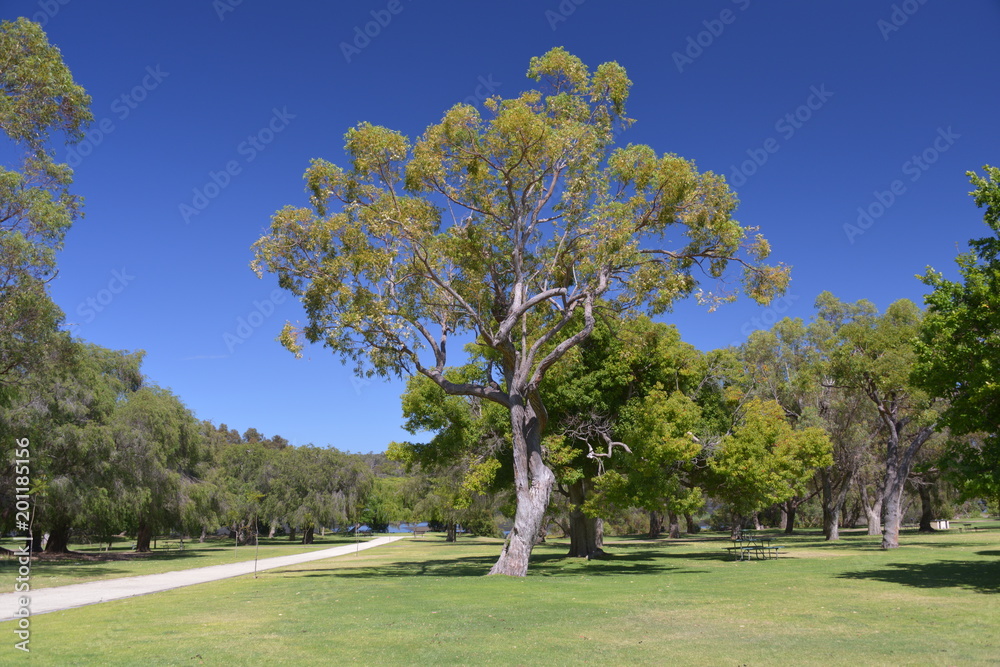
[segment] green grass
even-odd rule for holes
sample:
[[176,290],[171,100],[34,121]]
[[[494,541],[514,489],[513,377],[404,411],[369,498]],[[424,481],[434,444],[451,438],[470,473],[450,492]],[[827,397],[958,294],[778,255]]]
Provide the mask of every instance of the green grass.
[[[848,532],[840,543],[827,543],[814,534],[777,538],[790,554],[777,561],[736,562],[724,559],[725,535],[715,534],[685,540],[608,540],[612,559],[591,562],[563,557],[567,546],[557,541],[537,548],[528,578],[482,577],[497,556],[500,541],[470,538],[448,545],[438,536],[402,541],[358,554],[262,573],[259,579],[244,577],[31,618],[33,665],[255,665],[266,664],[665,665],[963,665],[996,664],[1000,655],[1000,531],[973,533],[903,534],[903,549],[881,552],[878,538]],[[11,636],[12,623],[0,624],[0,636]]]
[[[71,550],[77,554],[106,558],[109,554],[114,560],[93,561],[86,558],[75,558],[71,555],[61,557],[57,560],[33,560],[31,567],[31,584],[34,589],[66,585],[102,579],[152,574],[192,568],[254,560],[255,550],[253,545],[235,548],[232,539],[211,539],[203,543],[185,540],[182,551],[179,539],[158,540],[156,549],[148,554],[135,554],[131,551],[134,540],[116,538],[109,552],[105,551],[106,543],[102,545],[70,544]],[[309,552],[354,543],[354,538],[340,535],[329,535],[316,538],[314,544],[306,546],[280,538],[260,538],[259,559]],[[0,557],[0,594],[14,591],[14,579],[18,564],[12,557]],[[0,545],[12,549],[19,547],[23,542],[11,540],[0,540]],[[360,541],[372,539],[363,537]]]

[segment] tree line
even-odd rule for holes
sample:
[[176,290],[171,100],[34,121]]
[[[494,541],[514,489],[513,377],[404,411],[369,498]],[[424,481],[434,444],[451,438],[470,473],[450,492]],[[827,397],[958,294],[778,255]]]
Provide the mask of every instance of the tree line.
[[[364,374],[409,379],[402,405],[408,430],[435,434],[429,443],[390,443],[387,456],[347,454],[199,422],[176,396],[141,373],[142,353],[109,350],[71,337],[46,289],[67,230],[81,214],[81,200],[71,192],[72,169],[53,160],[55,142],[77,143],[91,118],[90,101],[37,24],[23,19],[0,24],[0,125],[21,158],[0,168],[0,429],[6,439],[32,438],[36,532],[48,533],[48,550],[65,550],[75,532],[101,539],[125,531],[145,551],[152,536],[169,530],[200,535],[225,524],[244,542],[262,528],[310,541],[317,530],[421,518],[440,523],[454,540],[459,525],[498,535],[498,517],[511,523],[493,574],[525,575],[532,549],[553,522],[565,526],[573,556],[601,556],[604,519],[637,509],[649,514],[651,535],[693,517],[706,505],[719,508],[733,527],[775,512],[791,531],[802,508],[819,501],[826,537],[837,540],[848,497],[856,498],[885,549],[897,547],[907,484],[930,505],[933,486],[943,478],[969,497],[998,498],[997,387],[992,376],[997,347],[998,239],[976,239],[958,260],[961,282],[928,269],[927,311],[904,299],[879,312],[870,302],[845,303],[823,292],[810,322],[787,318],[738,347],[702,352],[683,342],[677,328],[653,320],[688,296],[714,308],[743,294],[762,304],[785,292],[789,267],[765,264],[771,248],[763,236],[733,219],[738,200],[723,176],[698,170],[692,161],[642,145],[617,146],[632,82],[617,62],[593,70],[560,47],[530,61],[527,76],[539,86],[507,100],[494,95],[479,108],[458,103],[416,140],[364,122],[345,135],[350,169],[315,159],[305,174],[310,206],[282,208],[254,248],[253,271],[272,274],[305,305],[306,327],[285,326],[279,340],[296,355],[307,342],[323,344]],[[987,165],[984,175],[970,173],[974,198],[993,234],[1000,233],[1000,171]],[[0,485],[5,530],[14,519],[12,458]],[[453,338],[460,333],[472,339],[456,364]]]

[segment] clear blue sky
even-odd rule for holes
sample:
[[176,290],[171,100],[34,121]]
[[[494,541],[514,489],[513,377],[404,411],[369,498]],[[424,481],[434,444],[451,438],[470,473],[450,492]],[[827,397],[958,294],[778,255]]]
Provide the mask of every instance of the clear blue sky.
[[[627,114],[638,121],[622,138],[697,160],[698,168],[726,174],[738,188],[741,223],[758,226],[772,243],[774,259],[794,266],[789,296],[769,310],[736,303],[710,314],[688,303],[664,319],[677,325],[685,339],[704,350],[742,341],[751,329],[785,315],[810,318],[816,294],[828,289],[844,300],[870,299],[882,308],[900,297],[920,301],[925,288],[913,277],[929,265],[951,272],[956,251],[985,230],[964,172],[1000,162],[1000,4],[997,0],[811,1],[718,0],[683,3],[614,3],[591,0],[437,3],[404,0],[342,3],[185,0],[163,3],[36,0],[2,2],[2,17],[39,17],[77,79],[93,95],[94,131],[76,157],[76,191],[86,198],[86,217],[70,231],[52,292],[79,336],[111,348],[145,349],[147,375],[178,393],[200,418],[351,451],[381,451],[389,441],[408,437],[400,428],[399,382],[359,382],[327,351],[315,347],[300,362],[273,341],[284,321],[302,318],[294,299],[272,302],[273,278],[257,279],[249,269],[250,247],[283,205],[305,203],[301,174],[314,156],[342,162],[343,132],[363,120],[417,135],[453,104],[478,94],[514,95],[531,84],[523,76],[530,58],[560,44],[590,65],[617,59],[635,82]],[[858,235],[843,226],[857,223],[859,206],[873,215]]]

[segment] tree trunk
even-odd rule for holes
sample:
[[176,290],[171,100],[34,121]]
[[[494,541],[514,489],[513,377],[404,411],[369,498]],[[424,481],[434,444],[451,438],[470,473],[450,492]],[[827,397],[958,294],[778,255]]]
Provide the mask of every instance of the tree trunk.
[[542,457],[539,419],[531,405],[525,405],[523,397],[512,392],[511,421],[513,432],[514,482],[517,504],[513,525],[498,559],[488,574],[501,574],[511,576],[526,576],[531,552],[534,545],[534,540],[545,514],[555,480],[554,474],[545,464]]
[[867,534],[871,536],[882,534],[882,526],[881,519],[885,495],[883,489],[877,490],[877,496],[873,503],[870,500],[866,485],[862,485],[860,489],[861,495],[861,504],[867,520]]
[[886,518],[882,544],[883,549],[899,548],[899,533],[902,517],[902,502],[904,485],[911,468],[913,458],[923,444],[933,433],[933,426],[925,426],[914,435],[906,449],[900,454],[899,422],[890,422],[892,427],[887,447],[887,464],[885,488],[885,512]]
[[662,513],[655,511],[649,511],[649,524],[648,539],[657,539],[663,530],[663,520]]
[[848,470],[836,485],[829,469],[822,469],[820,475],[822,490],[823,528],[826,540],[831,541],[839,540],[839,529],[842,509],[854,475],[854,470]]
[[930,525],[933,518],[933,509],[931,493],[931,484],[921,481],[918,484],[918,490],[921,502],[921,508],[922,508],[919,526],[919,532],[935,532],[935,529]]
[[289,541],[295,541],[296,539],[296,532],[297,534],[296,528],[290,526],[289,531]]
[[738,539],[742,531],[743,518],[740,514],[733,513],[732,517],[731,536],[732,539]]
[[669,538],[676,539],[680,537],[679,518],[677,514],[672,511],[668,511],[669,529],[668,536]]
[[550,520],[549,514],[546,514],[541,523],[534,543],[535,545],[544,544],[546,541]]
[[270,523],[269,529],[268,538],[273,538],[275,534],[277,528],[276,524],[272,523],[271,525]]
[[763,527],[760,521],[758,512],[753,512],[752,516],[754,528],[756,530],[762,530]]
[[695,522],[693,517],[689,514],[685,514],[686,527],[686,531],[689,535],[694,534],[700,532],[700,526]]
[[302,544],[306,545],[314,543],[314,526],[309,526],[304,530],[302,540]]
[[785,518],[784,534],[790,535],[794,533],[794,528],[797,506],[796,498],[786,500],[782,507],[782,511]]
[[586,499],[587,481],[582,479],[570,485],[569,490],[570,511],[569,515],[570,525],[570,549],[568,555],[572,557],[594,558],[605,555],[598,541],[598,518],[586,516],[582,510],[582,506]]
[[448,522],[446,525],[446,542],[453,543],[457,541],[457,524],[454,522]]
[[899,480],[887,480],[884,509],[885,513],[885,520],[882,543],[882,549],[891,549],[899,547],[899,533],[901,525],[902,513],[901,505],[903,485]]
[[202,526],[200,535],[199,540],[200,543],[204,543],[206,540],[207,534],[207,530],[205,526]]
[[69,553],[69,543],[70,529],[68,525],[58,525],[53,527],[49,531],[49,538],[43,550],[47,553]]
[[150,552],[150,544],[152,536],[152,528],[144,519],[140,519],[137,533],[135,551],[141,553],[145,553]]

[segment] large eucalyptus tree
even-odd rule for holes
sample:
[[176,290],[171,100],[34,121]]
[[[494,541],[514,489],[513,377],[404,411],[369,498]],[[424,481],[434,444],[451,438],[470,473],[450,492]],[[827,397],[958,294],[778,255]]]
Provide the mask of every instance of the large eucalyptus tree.
[[[277,273],[279,285],[300,297],[309,321],[300,334],[355,362],[357,374],[399,377],[418,371],[452,394],[474,396],[500,404],[510,413],[517,508],[513,528],[491,573],[524,576],[555,477],[542,458],[541,434],[548,417],[538,390],[548,370],[593,331],[599,301],[612,309],[663,312],[679,299],[694,294],[713,305],[736,297],[728,291],[716,294],[699,291],[697,271],[719,280],[732,262],[741,265],[743,291],[765,303],[787,283],[786,268],[764,266],[769,244],[731,218],[738,201],[721,176],[698,172],[690,161],[640,145],[613,148],[619,130],[632,122],[623,115],[631,83],[620,65],[608,61],[592,72],[578,59],[559,47],[531,61],[527,75],[541,85],[512,99],[489,98],[485,116],[467,103],[453,106],[414,143],[398,132],[364,122],[346,133],[349,170],[315,159],[305,174],[310,194],[310,208],[287,207],[274,215],[269,233],[255,243],[254,271]],[[469,333],[495,362],[500,375],[481,382],[452,382],[445,375],[450,337]],[[303,343],[289,323],[280,337],[285,346],[298,353]],[[566,326],[582,314],[583,327]]]

